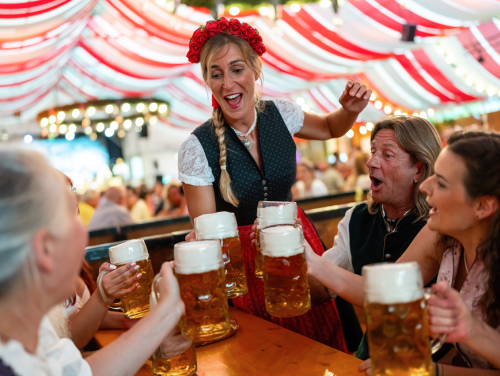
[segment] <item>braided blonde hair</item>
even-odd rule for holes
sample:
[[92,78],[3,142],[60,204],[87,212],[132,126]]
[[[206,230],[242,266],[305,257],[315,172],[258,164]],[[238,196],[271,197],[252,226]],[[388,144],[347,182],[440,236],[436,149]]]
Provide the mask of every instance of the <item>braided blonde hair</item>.
[[[200,64],[202,71],[203,78],[207,86],[209,86],[209,68],[216,53],[229,44],[234,44],[241,52],[245,61],[251,68],[254,72],[256,76],[260,78],[261,86],[263,85],[262,60],[247,42],[242,38],[229,34],[219,34],[209,39],[202,49],[200,56]],[[225,137],[225,123],[224,115],[221,108],[214,108],[212,114],[212,121],[218,140],[220,155],[219,163],[221,168],[221,174],[219,186],[223,199],[229,203],[236,207],[240,204],[231,187],[231,178],[227,170],[227,155]],[[255,107],[258,112],[262,112],[265,104],[261,99],[262,93],[255,91]]]

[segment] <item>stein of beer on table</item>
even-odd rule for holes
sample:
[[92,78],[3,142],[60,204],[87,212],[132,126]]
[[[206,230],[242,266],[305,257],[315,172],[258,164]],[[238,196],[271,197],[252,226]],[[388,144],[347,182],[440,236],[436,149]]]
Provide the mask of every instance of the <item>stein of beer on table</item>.
[[[197,370],[197,360],[194,340],[190,346],[186,351],[179,355],[169,359],[165,359],[162,355],[162,350],[160,346],[152,356],[152,368],[154,376],[187,376],[195,374]],[[157,274],[154,279],[152,285],[152,291],[150,297],[150,308],[153,309],[158,303],[159,297],[159,291],[157,285],[161,278],[161,274]],[[180,328],[178,326],[176,331],[180,332]]]
[[297,218],[297,204],[294,202],[272,201],[260,201],[257,208],[257,219],[256,242],[255,272],[255,276],[261,279],[263,278],[262,265],[262,256],[260,242],[260,232],[261,230],[270,226],[287,224],[288,225],[295,225]]
[[260,234],[260,242],[263,259],[263,273],[265,296],[266,309],[269,314],[276,317],[292,317],[304,314],[311,308],[310,292],[308,282],[307,264],[305,259],[302,226],[279,225],[263,229]]
[[433,290],[423,288],[422,275],[418,264],[414,262],[389,264],[385,263],[366,266],[362,268],[368,341],[372,363],[372,375],[377,376],[404,376],[408,375],[431,376],[435,373],[431,355],[443,345],[446,336],[430,341],[428,326],[428,317],[426,309],[426,298]]
[[246,294],[248,291],[239,235],[236,219],[233,213],[225,212],[219,212],[211,214],[202,215],[194,219],[194,227],[197,240],[218,240],[221,246],[226,278],[225,286],[228,298],[234,298]]
[[[151,291],[151,286],[154,275],[147,248],[142,238],[122,243],[109,249],[109,253],[110,263],[114,265],[118,268],[134,261],[139,267],[136,274],[141,273],[141,277],[138,281],[138,287],[130,293],[121,297],[119,302],[108,304],[109,308],[121,308],[126,318],[135,319],[145,316],[150,311],[149,299]],[[103,271],[99,276],[97,282],[102,297],[105,302],[108,300],[104,292],[102,285],[102,278],[110,271]],[[134,277],[132,276],[126,279]]]
[[185,305],[185,312],[179,322],[183,335],[187,338],[197,342],[207,342],[223,338],[230,330],[228,311],[228,302],[225,288],[226,280],[221,248],[219,241],[208,240],[177,243],[174,247],[175,273],[179,284],[181,298]]

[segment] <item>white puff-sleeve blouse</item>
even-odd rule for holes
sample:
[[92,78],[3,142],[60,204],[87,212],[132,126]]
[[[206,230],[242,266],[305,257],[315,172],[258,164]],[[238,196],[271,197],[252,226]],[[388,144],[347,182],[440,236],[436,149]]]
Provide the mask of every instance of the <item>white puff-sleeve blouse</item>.
[[[207,159],[203,148],[197,137],[192,133],[181,146],[179,153],[178,164],[179,180],[184,183],[195,186],[203,186],[212,185],[215,180]],[[299,132],[303,125],[304,119],[304,113],[297,104],[285,99],[274,98],[270,100],[275,104],[281,115],[288,130],[292,136]]]

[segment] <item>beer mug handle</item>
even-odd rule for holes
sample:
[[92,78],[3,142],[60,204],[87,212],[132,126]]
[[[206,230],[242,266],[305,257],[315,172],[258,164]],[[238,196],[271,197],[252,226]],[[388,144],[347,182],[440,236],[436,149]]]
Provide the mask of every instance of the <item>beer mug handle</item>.
[[161,274],[157,274],[154,278],[151,286],[150,305],[151,309],[154,307],[158,304],[159,295],[159,291],[157,287],[158,282],[162,279]]
[[[445,333],[440,336],[432,339],[431,344],[431,353],[433,354],[440,350],[441,348],[445,343],[447,335],[446,333]],[[424,291],[424,296],[426,301],[428,300],[431,295],[438,295],[435,291],[430,288],[425,288]]]
[[102,299],[107,306],[111,309],[116,310],[120,310],[121,308],[121,303],[112,301],[110,302],[108,297],[106,295],[104,289],[102,285],[102,280],[105,274],[109,273],[111,271],[103,270],[98,277],[97,281],[97,285]]

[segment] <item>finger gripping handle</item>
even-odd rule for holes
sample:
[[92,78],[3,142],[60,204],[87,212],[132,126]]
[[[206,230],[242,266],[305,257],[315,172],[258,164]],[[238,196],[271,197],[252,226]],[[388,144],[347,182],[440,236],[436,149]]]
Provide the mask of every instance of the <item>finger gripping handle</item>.
[[97,281],[97,285],[102,299],[107,306],[112,309],[120,309],[121,307],[121,303],[119,302],[114,302],[114,299],[110,300],[110,299],[106,294],[102,284],[103,277],[108,273],[111,271],[103,270],[99,275]]

